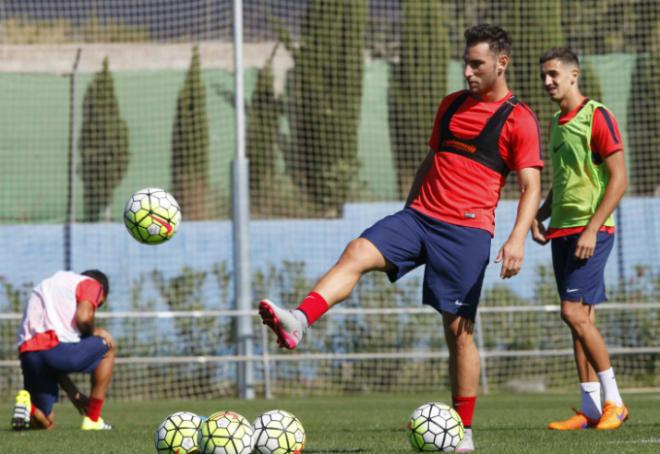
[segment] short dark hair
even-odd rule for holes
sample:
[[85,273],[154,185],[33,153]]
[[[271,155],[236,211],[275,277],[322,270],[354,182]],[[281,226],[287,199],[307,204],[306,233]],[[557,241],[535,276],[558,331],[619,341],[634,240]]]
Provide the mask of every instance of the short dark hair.
[[497,55],[501,54],[510,55],[511,51],[511,41],[506,31],[498,26],[485,23],[473,26],[465,30],[464,35],[466,43],[466,47],[470,47],[483,42],[487,42],[491,51]]
[[569,47],[557,47],[551,49],[547,51],[540,57],[539,62],[541,65],[548,61],[556,59],[564,63],[573,64],[579,68],[580,66],[579,59],[577,53]]
[[109,290],[109,281],[107,277],[104,273],[99,270],[95,269],[88,270],[84,270],[81,274],[92,278],[101,284],[104,293],[104,297],[107,297]]

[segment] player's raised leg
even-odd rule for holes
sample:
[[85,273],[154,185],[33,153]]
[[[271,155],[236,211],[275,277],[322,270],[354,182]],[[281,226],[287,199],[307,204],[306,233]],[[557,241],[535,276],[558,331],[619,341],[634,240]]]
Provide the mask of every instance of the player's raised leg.
[[336,264],[325,273],[310,292],[301,302],[295,311],[286,311],[268,300],[261,300],[259,310],[264,324],[268,325],[276,333],[279,346],[291,349],[295,348],[307,328],[317,321],[329,308],[347,298],[363,274],[376,270],[386,272],[390,281],[394,282],[409,271],[423,263],[422,253],[425,232],[421,224],[423,220],[414,210],[406,208],[377,222],[362,233],[360,237],[351,241],[346,247]]
[[278,306],[270,300],[262,300],[259,304],[259,313],[264,324],[268,325],[276,335],[278,343],[282,348],[295,349],[307,328],[315,322],[331,307],[347,298],[363,274],[373,270],[385,270],[387,266],[386,260],[378,249],[370,240],[361,237],[350,242],[347,246],[337,262],[317,283],[309,294],[302,300],[297,309],[293,310],[288,310]]

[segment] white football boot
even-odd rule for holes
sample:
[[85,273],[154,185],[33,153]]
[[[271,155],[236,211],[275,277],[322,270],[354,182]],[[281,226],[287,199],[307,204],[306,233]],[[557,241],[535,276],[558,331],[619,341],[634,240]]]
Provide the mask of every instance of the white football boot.
[[267,325],[277,335],[278,346],[289,349],[295,349],[302,338],[306,327],[304,323],[296,316],[293,311],[281,308],[269,300],[266,299],[259,302],[259,314],[262,320],[263,324]]
[[472,429],[465,429],[464,436],[457,446],[455,452],[461,453],[472,452],[476,449],[475,448],[473,439]]

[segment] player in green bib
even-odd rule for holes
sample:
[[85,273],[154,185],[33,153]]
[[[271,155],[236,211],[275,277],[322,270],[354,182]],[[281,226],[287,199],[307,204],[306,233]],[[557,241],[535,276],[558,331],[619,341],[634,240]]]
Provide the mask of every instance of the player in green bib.
[[[606,301],[604,277],[604,269],[613,246],[615,227],[612,214],[628,187],[622,141],[615,118],[604,105],[582,95],[578,85],[580,67],[577,55],[570,48],[556,48],[548,51],[540,59],[542,82],[548,94],[560,107],[551,124],[549,150],[553,168],[552,187],[538,212],[532,227],[533,239],[542,245],[552,240],[553,267],[561,303],[561,317],[571,330],[582,399],[581,409],[571,418],[550,423],[548,427],[555,430],[574,430],[592,428],[603,430],[618,429],[628,417],[628,411],[622,400],[617,386],[606,345],[595,323],[595,305]],[[549,217],[550,221],[547,230],[543,223]],[[601,406],[601,386],[605,402]]]

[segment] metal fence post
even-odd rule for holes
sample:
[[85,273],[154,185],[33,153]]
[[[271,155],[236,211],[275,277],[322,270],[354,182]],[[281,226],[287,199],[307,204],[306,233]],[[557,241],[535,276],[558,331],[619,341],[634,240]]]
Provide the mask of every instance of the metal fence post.
[[[251,316],[248,312],[251,308],[251,287],[249,239],[249,173],[245,150],[245,121],[243,71],[243,36],[242,0],[234,0],[234,47],[235,81],[236,150],[235,159],[233,163],[232,201],[233,211],[232,216],[233,228],[235,296],[236,308],[245,312],[237,320],[238,353],[245,356],[252,357],[253,347],[253,333]],[[253,399],[255,395],[254,389],[253,364],[251,359],[239,363],[237,373],[239,396],[246,399]]]
[[66,210],[63,235],[64,257],[64,270],[72,270],[72,225],[75,221],[75,170],[77,142],[76,133],[77,107],[76,87],[78,66],[81,54],[81,48],[78,47],[70,76],[69,136],[69,144],[67,198]]

